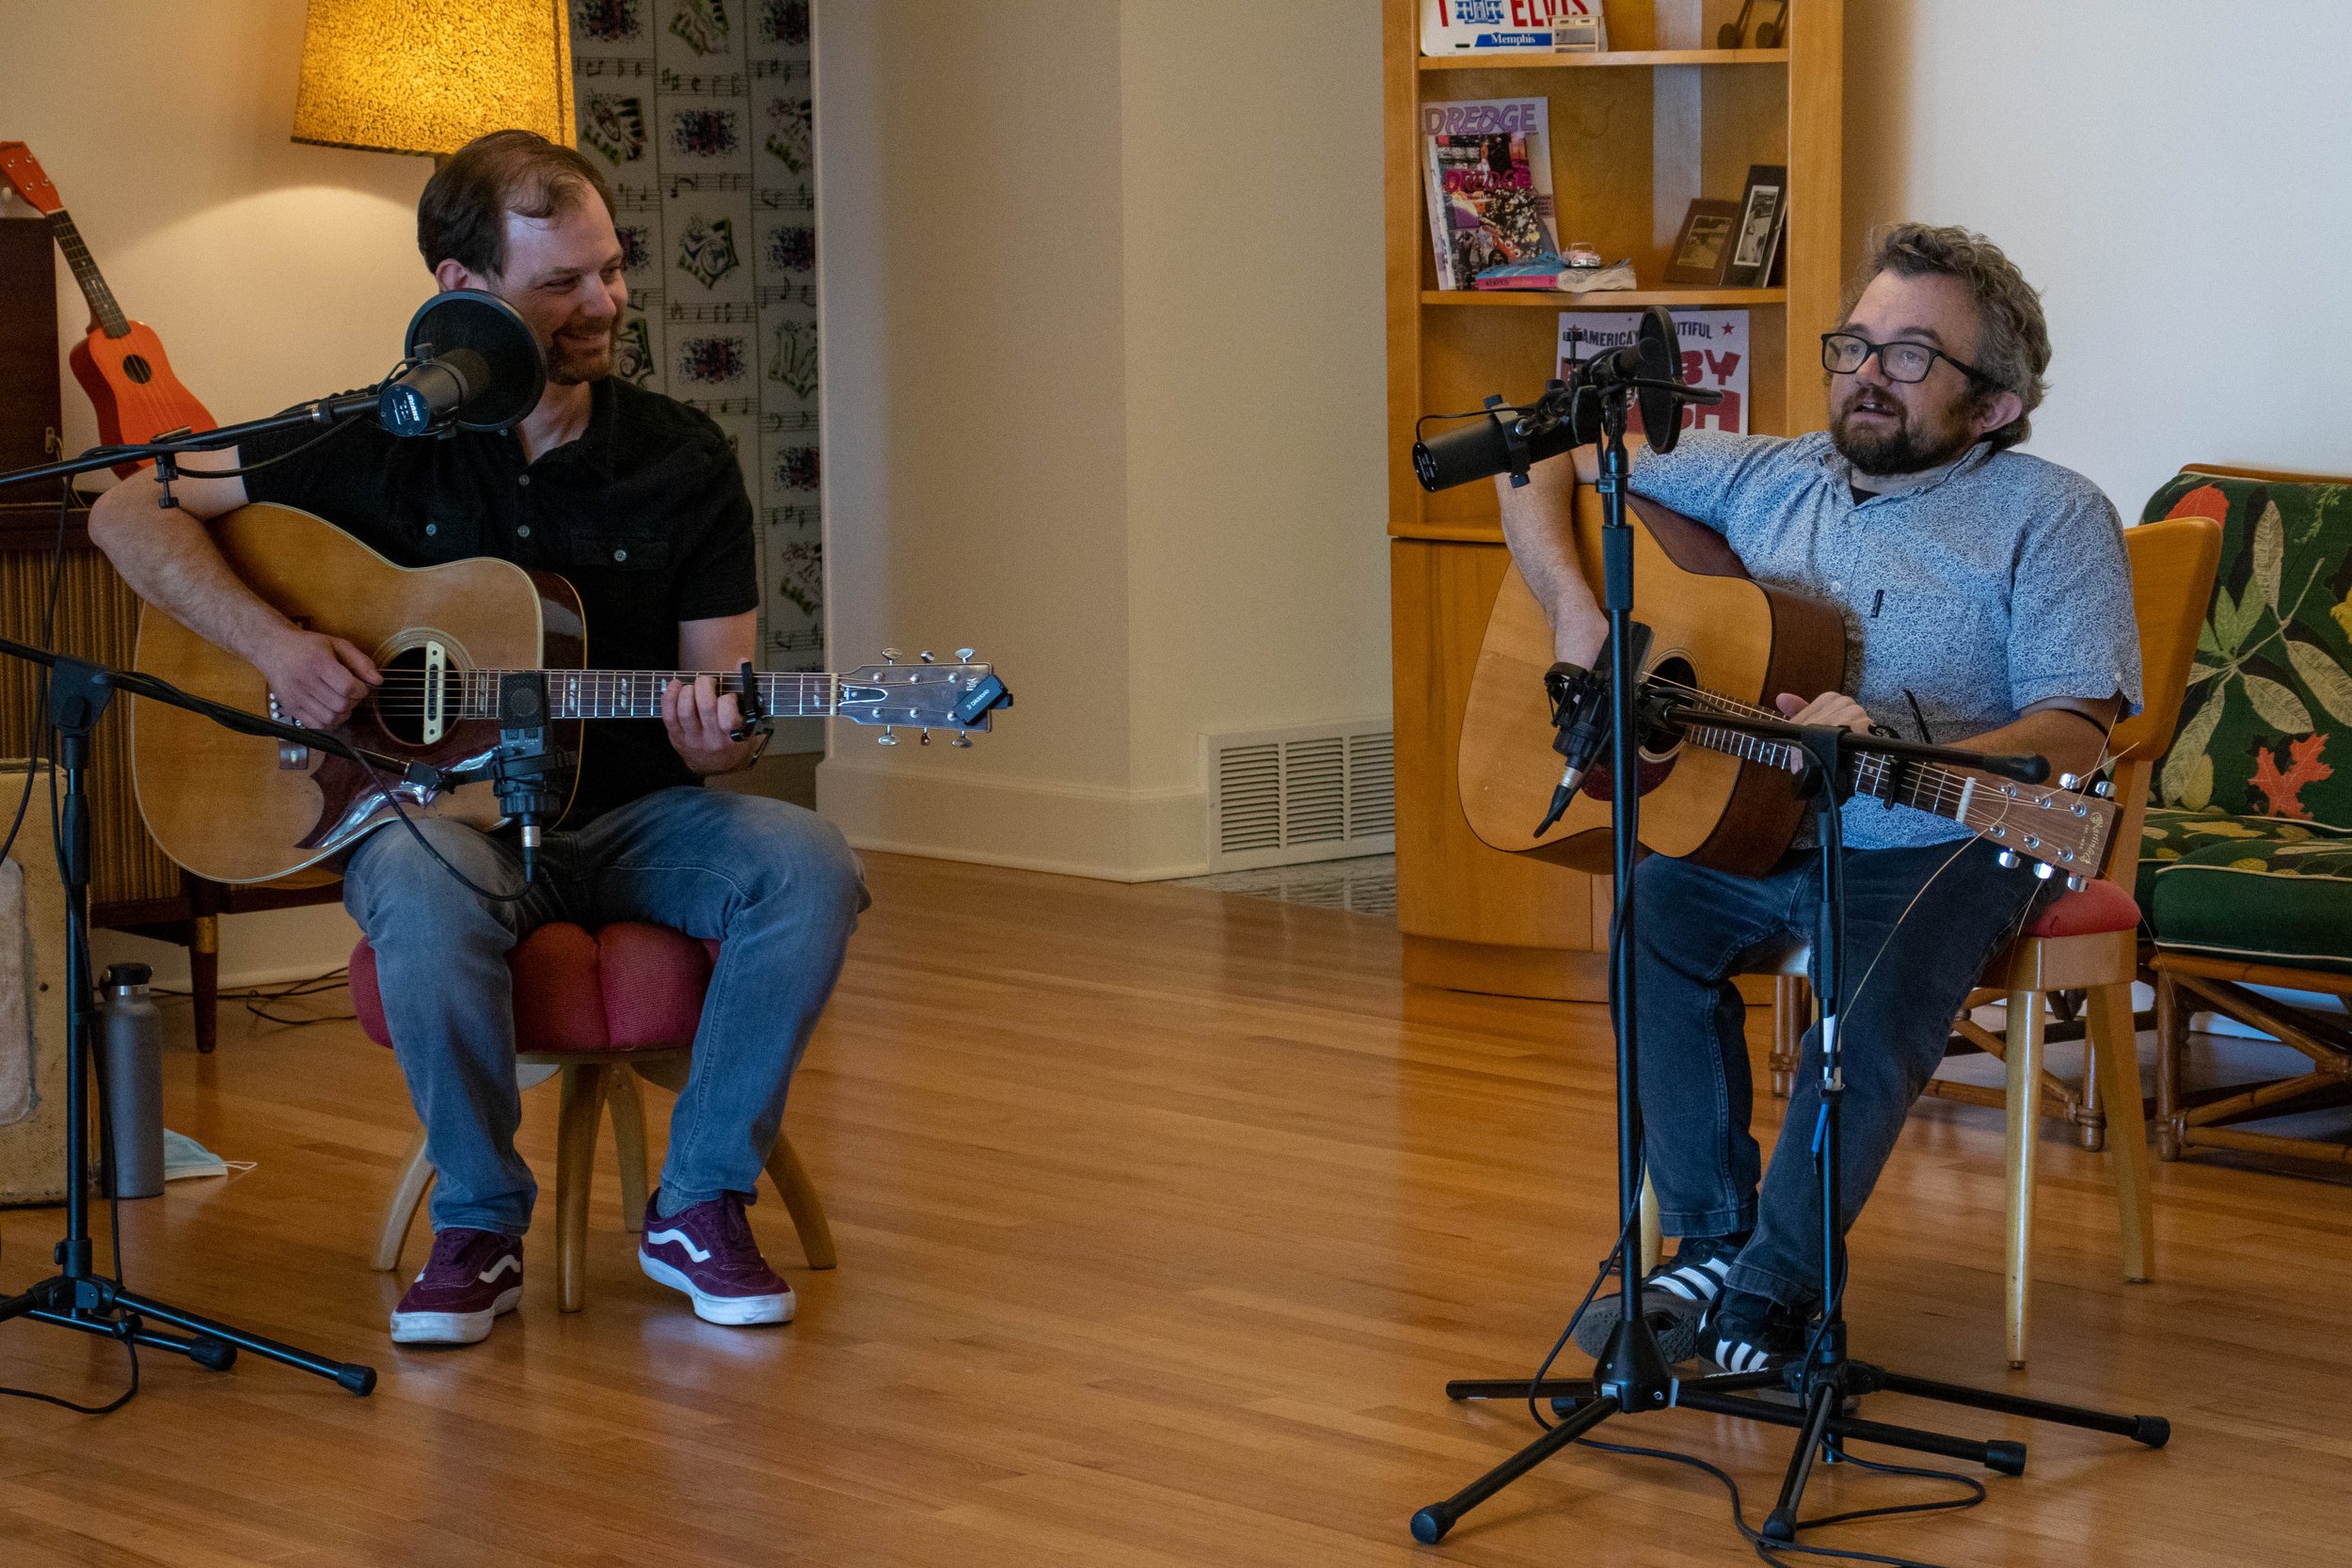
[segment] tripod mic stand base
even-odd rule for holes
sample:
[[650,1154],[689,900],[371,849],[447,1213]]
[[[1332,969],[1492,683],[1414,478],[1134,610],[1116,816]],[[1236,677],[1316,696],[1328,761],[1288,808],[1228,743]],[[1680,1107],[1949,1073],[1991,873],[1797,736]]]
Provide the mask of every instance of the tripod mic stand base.
[[[0,1302],[0,1322],[18,1317],[183,1355],[210,1371],[226,1371],[235,1364],[241,1349],[332,1381],[357,1397],[371,1394],[378,1379],[374,1369],[362,1364],[336,1362],[286,1344],[246,1332],[123,1289],[104,1276],[59,1275],[39,1283],[21,1295]],[[180,1335],[156,1332],[146,1325],[151,1319],[183,1331]]]

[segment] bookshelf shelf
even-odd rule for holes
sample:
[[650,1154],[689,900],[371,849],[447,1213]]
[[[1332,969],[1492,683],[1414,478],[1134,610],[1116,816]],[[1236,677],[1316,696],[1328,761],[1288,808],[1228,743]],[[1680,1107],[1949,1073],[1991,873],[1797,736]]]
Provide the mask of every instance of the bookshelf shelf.
[[[1428,57],[1420,55],[1420,0],[1382,0],[1389,400],[1387,436],[1398,912],[1406,981],[1491,993],[1591,1001],[1605,998],[1609,881],[1557,863],[1489,849],[1469,832],[1455,778],[1463,713],[1487,619],[1509,563],[1491,485],[1423,493],[1409,463],[1416,423],[1423,414],[1478,408],[1487,395],[1528,396],[1557,372],[1560,312],[1722,309],[1749,311],[1747,430],[1786,436],[1822,427],[1827,410],[1815,338],[1835,326],[1843,268],[1840,188],[1845,0],[1790,0],[1785,48],[1730,50],[1702,48],[1741,12],[1740,0],[1606,0],[1613,53]],[[1432,102],[1542,99],[1559,241],[1589,243],[1610,261],[1629,257],[1642,289],[1601,293],[1438,290],[1423,176],[1422,111]],[[1789,184],[1780,288],[1690,288],[1659,284],[1690,200],[1738,197],[1752,165],[1786,166]]]
[[1556,291],[1422,291],[1419,297],[1422,306],[1449,308],[1508,308],[1557,309],[1633,309],[1654,305],[1679,308],[1705,309],[1785,305],[1788,296],[1786,287],[1765,288],[1665,288],[1577,293]]
[[1788,49],[1677,49],[1614,51],[1597,54],[1565,54],[1533,51],[1518,54],[1454,56],[1421,56],[1417,64],[1422,71],[1498,70],[1538,70],[1632,68],[1664,66],[1786,65],[1790,57]]

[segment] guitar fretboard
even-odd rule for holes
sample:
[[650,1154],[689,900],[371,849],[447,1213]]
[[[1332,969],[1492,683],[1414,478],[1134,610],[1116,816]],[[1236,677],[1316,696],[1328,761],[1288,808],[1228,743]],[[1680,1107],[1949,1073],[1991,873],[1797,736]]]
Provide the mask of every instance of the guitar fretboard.
[[[2086,874],[2096,873],[2106,816],[2067,793],[2023,788],[1994,777],[1875,754],[1857,757],[1852,765],[1852,794],[1904,805],[1959,822],[1976,832]],[[1682,732],[1692,744],[1777,768],[1788,768],[1803,749],[1796,744],[1724,727],[1693,724]],[[1663,689],[1688,705],[1712,707],[1728,715],[1780,720],[1783,716],[1708,692],[1670,685]],[[2030,808],[2030,822],[2019,819]]]
[[59,208],[48,215],[56,239],[101,327],[109,338],[120,338],[129,334],[129,324],[65,208]]
[[[699,671],[545,671],[550,717],[561,720],[661,717],[661,692],[671,683],[708,674],[721,693],[742,693],[740,673]],[[833,714],[839,702],[840,678],[828,673],[755,674],[760,710],[773,717],[814,717]],[[448,673],[459,699],[454,718],[496,719],[501,676],[520,672],[464,670]]]

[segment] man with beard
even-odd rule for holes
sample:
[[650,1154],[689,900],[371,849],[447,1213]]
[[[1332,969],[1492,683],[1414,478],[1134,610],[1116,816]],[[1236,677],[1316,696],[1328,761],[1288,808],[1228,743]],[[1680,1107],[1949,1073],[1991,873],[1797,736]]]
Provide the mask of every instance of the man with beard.
[[[1831,430],[1793,438],[1690,432],[1670,454],[1640,454],[1630,488],[1720,531],[1756,578],[1836,605],[1848,627],[1844,690],[1776,694],[1779,710],[1801,723],[1875,728],[1942,745],[2046,755],[2056,772],[2091,773],[2112,722],[2139,703],[2138,646],[2118,516],[2104,494],[2081,475],[2020,452],[2051,353],[2039,297],[1995,245],[1963,230],[1904,224],[1875,234],[1841,325],[1820,343],[1831,389]],[[1809,1147],[1818,1115],[1818,1053],[1811,1035],[1770,1169],[1760,1175],[1741,1004],[1731,979],[1756,952],[1813,934],[1820,894],[1817,849],[1803,847],[1763,878],[1743,878],[1654,855],[1640,864],[1636,969],[1644,1148],[1664,1233],[1681,1238],[1678,1253],[1645,1280],[1644,1307],[1673,1348],[1694,1346],[1735,1371],[1765,1369],[1801,1351],[1820,1273],[1819,1183]],[[1846,968],[1842,1211],[1850,1224],[1870,1194],[1911,1104],[1942,1057],[1952,1018],[1990,956],[2019,928],[2047,883],[1995,865],[1995,847],[1947,818],[1864,798],[1845,805]],[[1539,465],[1525,488],[1498,482],[1507,542],[1554,629],[1556,658],[1589,668],[1605,643],[1605,621],[1579,570],[1567,531],[1575,471],[1595,477],[1587,450],[1571,465]],[[1616,1319],[1613,1297],[1579,1321],[1578,1342],[1598,1355]]]
[[[472,1343],[521,1298],[521,1247],[536,1188],[512,1140],[520,1119],[507,954],[517,939],[550,920],[653,922],[723,942],[639,1252],[643,1272],[691,1298],[698,1317],[730,1325],[788,1321],[794,1295],[764,1261],[743,1212],[776,1135],[789,1076],[833,988],[865,893],[855,860],[837,832],[811,813],[775,800],[698,787],[755,759],[735,699],[705,677],[664,689],[661,719],[594,724],[570,813],[539,850],[540,876],[526,888],[513,839],[437,819],[421,825],[431,851],[396,826],[363,839],[344,865],[344,901],[373,944],[387,1019],[437,1172],[430,1259],[390,1316],[396,1342]],[[549,372],[543,398],[512,432],[403,441],[368,423],[268,437],[186,466],[176,509],[163,509],[151,474],[118,485],[92,508],[89,532],[143,597],[263,672],[282,710],[311,727],[342,724],[382,680],[367,650],[290,622],[234,578],[202,523],[252,499],[314,511],[405,567],[487,555],[564,575],[580,594],[592,657],[604,668],[730,670],[755,655],[757,594],[752,510],[729,442],[707,415],[612,376],[614,335],[628,293],[608,189],[587,159],[527,132],[506,130],[469,143],[431,178],[419,203],[419,245],[441,290],[481,289],[509,302],[540,340]],[[196,469],[242,467],[243,476],[203,479]]]

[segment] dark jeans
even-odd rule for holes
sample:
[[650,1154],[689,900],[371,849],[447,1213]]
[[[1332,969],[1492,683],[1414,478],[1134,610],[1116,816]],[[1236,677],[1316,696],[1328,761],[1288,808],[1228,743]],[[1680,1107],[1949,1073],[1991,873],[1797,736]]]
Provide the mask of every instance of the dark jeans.
[[[1725,1283],[1793,1307],[1814,1302],[1821,1274],[1820,1183],[1811,1149],[1820,1111],[1818,1029],[1808,1032],[1780,1137],[1759,1195],[1759,1149],[1750,1132],[1753,1094],[1741,1001],[1731,980],[1755,955],[1815,934],[1821,890],[1819,850],[1802,849],[1761,879],[1736,876],[1654,855],[1636,870],[1636,972],[1641,1101],[1646,1160],[1667,1236],[1717,1237],[1753,1228]],[[1891,1152],[1910,1106],[1942,1059],[1951,1022],[1991,956],[2016,934],[2045,887],[2026,868],[1999,868],[1991,844],[1968,841],[1930,847],[1846,852],[1841,1207],[1849,1226],[1861,1210]]]
[[[531,1217],[536,1184],[512,1142],[521,1118],[507,952],[534,927],[565,918],[592,927],[624,920],[654,923],[724,943],[708,985],[686,1085],[674,1112],[660,1188],[668,1210],[732,1191],[750,1196],[776,1136],[789,1078],[836,980],[857,914],[868,904],[856,859],[837,830],[809,811],[770,799],[682,786],[658,792],[610,811],[580,830],[547,833],[534,883],[521,903],[492,903],[465,889],[397,823],[377,830],[356,850],[345,872],[345,904],[374,947],[385,1016],[438,1176],[431,1209],[436,1230],[460,1226],[522,1235]],[[456,822],[422,824],[433,847],[481,887],[507,893],[522,888],[517,847]]]

